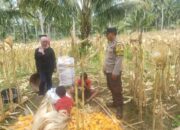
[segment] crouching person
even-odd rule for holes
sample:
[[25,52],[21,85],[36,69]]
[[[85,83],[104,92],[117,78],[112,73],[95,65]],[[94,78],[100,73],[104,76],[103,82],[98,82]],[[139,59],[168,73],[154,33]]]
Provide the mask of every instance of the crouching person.
[[93,88],[92,83],[92,82],[88,77],[87,73],[85,71],[84,73],[80,75],[80,79],[77,81],[78,89],[79,90],[78,95],[81,97],[83,84],[84,86],[84,94],[86,101],[87,102],[91,101],[98,93],[98,91],[97,90]]
[[56,88],[56,94],[61,98],[59,99],[58,99],[54,106],[57,111],[64,110],[66,110],[68,115],[69,114],[70,114],[72,108],[74,103],[72,98],[67,96],[66,95],[66,91],[65,87],[61,86]]

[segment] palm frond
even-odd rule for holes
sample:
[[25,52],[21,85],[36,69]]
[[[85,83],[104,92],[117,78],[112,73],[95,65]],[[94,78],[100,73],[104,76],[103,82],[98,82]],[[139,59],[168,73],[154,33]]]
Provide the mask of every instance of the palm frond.
[[116,4],[114,4],[110,6],[104,10],[98,10],[97,14],[96,12],[95,15],[95,20],[98,24],[99,22],[99,25],[107,26],[109,23],[113,23],[114,24],[123,19],[125,15],[125,12],[128,11],[132,10],[137,5],[138,1],[127,1],[125,2],[120,2]]

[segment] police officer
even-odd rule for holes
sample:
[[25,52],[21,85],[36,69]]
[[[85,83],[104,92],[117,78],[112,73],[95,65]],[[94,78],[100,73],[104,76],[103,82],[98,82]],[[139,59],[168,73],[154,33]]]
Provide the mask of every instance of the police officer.
[[115,107],[117,111],[116,115],[118,119],[119,118],[122,118],[123,110],[123,102],[122,89],[121,74],[122,68],[123,52],[123,48],[122,44],[117,42],[116,40],[117,30],[115,27],[110,27],[112,28],[107,28],[106,35],[108,42],[107,48],[106,51],[105,61],[103,70],[106,76],[107,80],[107,85],[110,91],[111,91],[113,102],[110,102],[106,104],[109,107]]

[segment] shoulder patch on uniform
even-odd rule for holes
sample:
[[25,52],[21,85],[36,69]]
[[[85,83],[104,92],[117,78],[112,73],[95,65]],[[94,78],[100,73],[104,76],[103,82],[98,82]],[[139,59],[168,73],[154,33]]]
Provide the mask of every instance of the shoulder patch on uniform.
[[124,48],[123,44],[117,43],[115,47],[115,54],[118,56],[123,56],[124,54]]

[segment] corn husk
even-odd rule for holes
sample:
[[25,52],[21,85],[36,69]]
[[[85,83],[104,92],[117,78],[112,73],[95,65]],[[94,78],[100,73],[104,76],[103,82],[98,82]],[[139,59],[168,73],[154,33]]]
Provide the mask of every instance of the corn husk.
[[32,130],[65,130],[67,129],[67,125],[69,117],[68,116],[64,111],[60,111],[58,112],[55,110],[54,109],[53,105],[50,103],[48,98],[46,97],[45,97],[40,106],[35,116],[34,117],[33,123],[32,126]]
[[54,111],[50,111],[52,112],[47,112],[46,114],[42,115],[37,115],[40,116],[36,122],[33,122],[33,125],[32,130],[66,130],[67,128],[67,123],[69,118],[68,118],[67,114],[63,111],[58,111],[60,112]]
[[154,51],[152,54],[152,58],[154,61],[157,67],[163,67],[164,68],[166,64],[167,58],[167,53],[166,55],[165,51],[161,50],[156,50],[158,51]]
[[4,48],[3,44],[0,43],[0,49],[3,49]]
[[12,49],[13,45],[13,40],[11,36],[9,36],[3,41],[10,46]]

